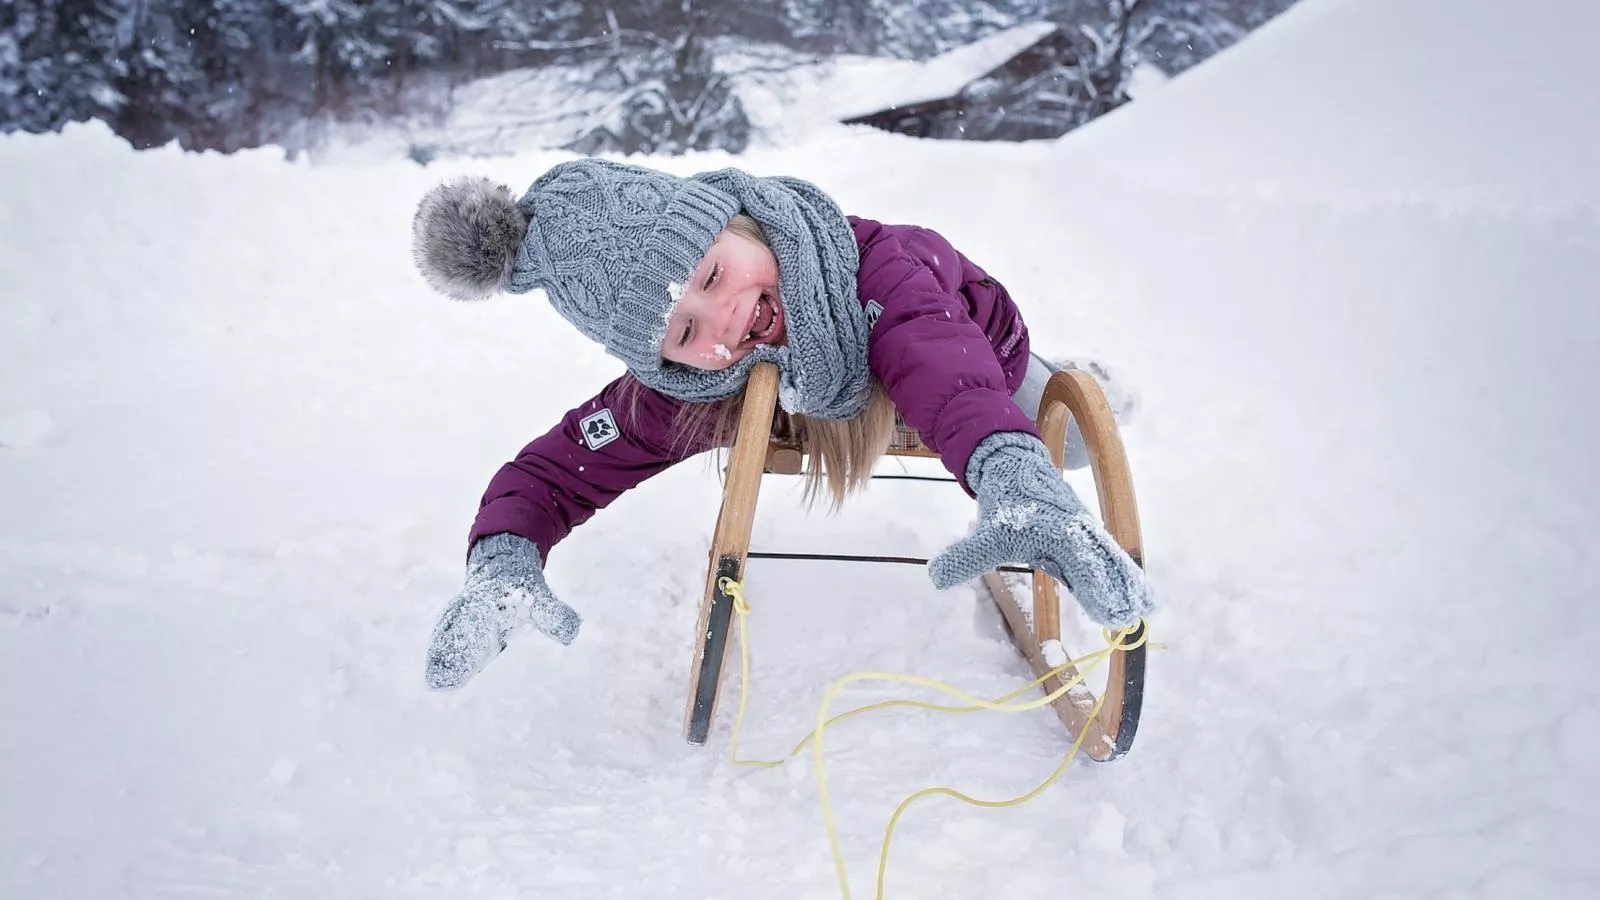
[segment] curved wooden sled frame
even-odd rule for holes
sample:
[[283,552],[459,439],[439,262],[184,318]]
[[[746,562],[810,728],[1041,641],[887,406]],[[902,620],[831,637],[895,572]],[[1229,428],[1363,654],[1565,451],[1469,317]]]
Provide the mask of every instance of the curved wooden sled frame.
[[[718,693],[730,646],[733,600],[717,587],[722,577],[743,581],[760,482],[765,473],[797,474],[800,460],[796,447],[771,438],[778,384],[776,367],[763,363],[752,371],[727,470],[722,502],[714,530],[704,594],[698,621],[684,734],[691,744],[705,745],[715,716]],[[1105,396],[1093,377],[1078,370],[1055,372],[1044,389],[1037,423],[1057,467],[1061,469],[1068,422],[1075,417],[1085,440],[1105,528],[1141,567],[1144,563],[1141,531],[1132,481],[1120,435]],[[1116,760],[1131,748],[1142,707],[1145,660],[1141,626],[1129,642],[1139,646],[1114,652],[1104,665],[1109,668],[1101,711],[1090,719],[1097,695],[1082,683],[1052,704],[1073,736],[1088,729],[1081,751],[1096,761]],[[1042,645],[1060,638],[1060,599],[1056,581],[1038,569],[1031,573],[1032,615],[1026,614],[1000,572],[985,574],[981,581],[999,608],[1020,650],[1040,677],[1051,671]],[[889,455],[937,457],[914,440],[897,440]],[[1043,683],[1045,692],[1055,691],[1075,673],[1070,667]]]

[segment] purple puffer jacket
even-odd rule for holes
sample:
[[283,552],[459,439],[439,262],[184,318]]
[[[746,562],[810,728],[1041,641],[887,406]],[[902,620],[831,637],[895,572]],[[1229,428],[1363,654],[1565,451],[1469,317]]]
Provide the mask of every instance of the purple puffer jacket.
[[[1004,288],[932,230],[849,217],[860,251],[858,291],[862,304],[877,317],[869,335],[869,363],[903,417],[969,493],[965,480],[966,463],[979,442],[994,432],[1017,431],[1038,435],[1033,421],[1010,399],[1024,377],[1029,356],[1029,337],[1020,313]],[[565,417],[560,424],[528,445],[490,480],[471,530],[468,546],[487,535],[509,531],[533,541],[545,558],[561,539],[624,492],[682,460],[714,448],[710,435],[685,436],[673,426],[682,402],[650,390],[625,374]]]

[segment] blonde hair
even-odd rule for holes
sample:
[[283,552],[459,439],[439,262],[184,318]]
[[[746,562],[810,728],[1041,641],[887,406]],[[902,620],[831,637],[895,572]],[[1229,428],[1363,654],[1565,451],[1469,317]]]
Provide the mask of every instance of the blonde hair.
[[725,230],[759,243],[764,247],[770,248],[757,222],[752,218],[741,213],[734,216],[730,221]]
[[[834,420],[787,413],[780,408],[775,412],[771,437],[798,444],[808,463],[804,471],[803,502],[810,507],[826,490],[832,511],[837,511],[849,495],[866,488],[876,463],[887,451],[896,429],[896,408],[875,375],[870,379],[870,395],[864,410],[849,420]],[[723,401],[702,404],[684,403],[680,409],[673,429],[682,445],[693,443],[695,435],[709,435],[714,448],[729,449],[736,435],[744,398],[743,391]],[[726,230],[768,246],[756,220],[740,213],[729,222]]]
[[[803,502],[810,507],[826,492],[831,511],[837,511],[849,496],[867,487],[875,464],[887,451],[896,427],[895,407],[880,383],[874,376],[867,405],[861,413],[848,420],[823,419],[775,410],[769,439],[797,445],[809,462],[801,474],[804,479]],[[683,403],[671,427],[676,437],[675,450],[687,452],[696,444],[696,435],[708,440],[720,452],[730,449],[737,433],[745,395],[743,391],[725,400],[711,403]],[[630,380],[640,390],[646,389],[640,383]]]

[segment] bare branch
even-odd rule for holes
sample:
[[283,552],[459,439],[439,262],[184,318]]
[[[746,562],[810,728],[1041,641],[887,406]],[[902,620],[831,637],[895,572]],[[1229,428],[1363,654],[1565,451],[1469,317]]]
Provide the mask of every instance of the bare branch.
[[621,50],[620,39],[625,38],[655,45],[662,49],[671,49],[671,43],[652,33],[628,29],[618,29],[605,36],[564,41],[512,41],[498,40],[491,43],[496,49],[513,50],[557,51],[583,49],[611,45]]

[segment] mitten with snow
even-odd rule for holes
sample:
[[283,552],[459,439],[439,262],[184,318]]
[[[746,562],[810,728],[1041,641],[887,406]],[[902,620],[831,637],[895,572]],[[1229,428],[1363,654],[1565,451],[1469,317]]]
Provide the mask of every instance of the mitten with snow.
[[1154,601],[1142,570],[1087,510],[1053,464],[1043,442],[1024,432],[1000,432],[983,439],[970,459],[965,474],[979,501],[979,520],[974,532],[950,545],[929,563],[930,578],[942,590],[978,577],[1008,562],[1038,568],[1063,583],[1093,621],[1114,628],[1130,627],[1154,609]]
[[477,540],[469,554],[464,588],[446,607],[436,623],[429,649],[425,676],[429,688],[443,691],[460,687],[484,668],[507,644],[510,638],[530,625],[565,646],[575,640],[582,620],[576,611],[555,597],[545,582],[538,547],[523,537],[503,532]]

